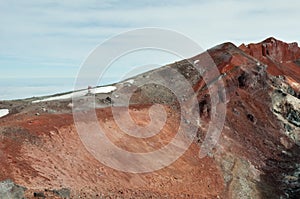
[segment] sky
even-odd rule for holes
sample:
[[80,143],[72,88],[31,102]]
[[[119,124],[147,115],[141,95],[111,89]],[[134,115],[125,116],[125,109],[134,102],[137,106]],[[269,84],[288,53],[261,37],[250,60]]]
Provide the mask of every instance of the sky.
[[[262,0],[245,1],[241,0],[187,0],[183,1],[177,0],[95,0],[12,0],[0,0],[0,78],[75,78],[83,61],[96,46],[108,39],[123,32],[138,28],[153,27],[171,29],[187,36],[199,44],[204,50],[224,42],[229,41],[238,45],[242,43],[258,42],[268,37],[272,36],[288,42],[299,41],[300,28],[299,24],[300,14],[300,1]],[[164,62],[171,61],[174,57],[158,60]]]

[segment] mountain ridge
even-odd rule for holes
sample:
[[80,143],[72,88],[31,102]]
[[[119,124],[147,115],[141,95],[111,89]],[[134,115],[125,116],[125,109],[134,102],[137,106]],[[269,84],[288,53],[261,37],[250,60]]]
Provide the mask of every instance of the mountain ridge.
[[[108,93],[89,92],[88,88],[78,99],[67,98],[49,101],[42,97],[40,102],[34,103],[35,98],[31,99],[0,102],[0,109],[9,109],[9,114],[0,119],[0,154],[3,160],[0,164],[0,181],[12,188],[6,191],[0,188],[0,196],[13,193],[13,182],[28,189],[20,192],[27,198],[34,198],[39,194],[54,198],[63,198],[60,194],[62,189],[67,190],[65,197],[76,198],[101,198],[105,197],[140,198],[150,197],[185,198],[295,198],[300,194],[299,172],[300,168],[300,106],[300,68],[299,64],[300,50],[296,43],[287,44],[272,37],[256,44],[243,44],[238,47],[229,42],[218,45],[199,55],[132,77],[130,82],[126,80],[112,85],[116,89]],[[77,132],[72,112],[76,104],[82,106],[77,111],[88,111],[95,109],[98,121],[111,141],[121,148],[136,152],[140,149],[144,152],[156,150],[171,141],[182,120],[185,134],[189,136],[193,128],[197,130],[195,139],[185,153],[169,166],[151,173],[133,174],[114,170],[96,160],[83,144]],[[161,134],[145,139],[139,140],[123,132],[115,121],[114,107],[122,124],[129,124],[127,110],[135,123],[141,126],[147,126],[151,120],[149,113],[152,104],[160,104],[166,112],[166,123],[161,130]],[[223,110],[226,114],[223,128],[215,146],[208,152],[206,157],[200,158],[201,146],[205,142],[214,112],[215,107],[217,117]],[[183,93],[178,94],[163,86],[167,82]],[[163,121],[163,114],[154,111],[154,118]],[[191,92],[183,92],[188,84],[192,88]],[[91,127],[87,126],[86,132],[91,132]],[[183,112],[192,113],[190,117]],[[193,97],[198,101],[194,104]]]

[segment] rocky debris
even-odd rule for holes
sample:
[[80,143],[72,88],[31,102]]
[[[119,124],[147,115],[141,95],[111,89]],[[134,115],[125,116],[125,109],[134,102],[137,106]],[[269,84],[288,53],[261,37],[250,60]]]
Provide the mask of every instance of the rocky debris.
[[287,109],[287,115],[286,117],[288,121],[298,127],[300,127],[300,114],[299,110],[295,110],[293,106],[289,104],[290,105],[286,105]]
[[295,164],[294,163],[292,172],[286,173],[283,174],[282,185],[283,183],[283,188],[285,191],[285,195],[281,198],[295,198],[299,197],[300,193],[300,166],[299,164]]
[[271,82],[273,87],[275,87],[278,92],[283,92],[281,93],[289,94],[299,99],[300,99],[299,97],[299,93],[291,87],[284,76],[274,76],[272,77],[271,78]]
[[[71,193],[70,189],[66,188],[62,188],[60,189],[50,189],[36,190],[32,192],[33,191],[26,191],[24,196],[26,197],[24,198],[36,199],[34,198],[41,199],[51,198],[56,199],[70,199],[71,197]],[[73,197],[75,198],[79,198],[81,197],[75,194]]]
[[247,116],[248,120],[249,120],[254,123],[256,119],[255,118],[252,114],[248,113],[250,114],[247,114]]
[[256,58],[258,58],[269,57],[277,62],[295,61],[296,59],[300,57],[300,51],[297,43],[296,42],[292,43],[286,43],[276,39],[272,37],[269,38],[259,43],[255,44],[248,44],[247,46],[243,44],[239,47],[243,50],[252,56]]
[[26,190],[26,188],[18,185],[13,182],[13,181],[9,179],[0,182],[0,198],[3,199],[24,199],[24,193]]
[[113,99],[112,101],[111,97],[106,97],[105,99],[101,99],[101,102],[105,104],[113,104]]
[[273,94],[272,100],[274,113],[276,114],[279,120],[283,122],[284,129],[287,135],[299,145],[300,133],[299,129],[300,125],[300,99],[297,98],[283,91],[285,90],[283,89],[279,90],[275,90]]
[[[300,163],[299,165],[300,158],[299,151],[300,153],[299,147],[293,145],[293,147],[284,152],[282,156],[278,159],[270,159],[266,161],[266,167],[262,169],[267,175],[262,178],[263,182],[264,181],[268,180],[270,185],[275,186],[273,187],[278,187],[278,190],[275,190],[276,195],[274,197],[282,199],[294,199],[299,198],[300,192]],[[263,195],[265,198],[271,194],[265,193]]]
[[67,106],[67,107],[72,108],[73,108],[73,103],[69,103]]

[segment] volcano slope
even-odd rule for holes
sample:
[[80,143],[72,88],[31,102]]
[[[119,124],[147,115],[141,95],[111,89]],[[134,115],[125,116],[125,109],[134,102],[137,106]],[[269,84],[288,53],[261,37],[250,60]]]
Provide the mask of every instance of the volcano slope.
[[[76,102],[82,105],[78,112],[87,112],[94,108],[98,123],[110,141],[123,150],[140,153],[145,153],[157,150],[172,141],[182,124],[184,133],[180,138],[184,140],[196,128],[196,135],[185,153],[169,166],[150,172],[142,173],[133,173],[115,170],[97,160],[83,143],[75,124],[72,112],[74,101],[65,98],[49,101],[46,97],[0,102],[0,109],[9,109],[10,113],[0,119],[0,198],[183,198],[299,198],[300,192],[300,136],[300,50],[296,43],[288,44],[270,37],[261,43],[237,46],[231,43],[224,43],[190,59],[183,60],[137,76],[129,80],[114,84],[116,90],[109,93],[88,94],[78,98]],[[146,127],[154,117],[155,123],[163,125],[159,133],[148,138],[138,138],[126,134],[115,120],[117,112],[119,123],[128,124],[128,113],[137,126]],[[214,113],[217,117],[220,112],[226,113],[219,137],[215,137],[217,144],[212,146],[204,156],[199,156],[208,135],[209,125],[215,125],[212,121]],[[161,85],[162,79],[170,81],[179,90],[186,90],[178,76],[183,76],[193,88],[191,95],[186,94],[179,96],[167,88]],[[160,104],[164,112],[151,110],[152,104]],[[93,130],[90,123],[86,121],[85,132],[87,136]],[[133,164],[143,167],[148,166],[127,160],[124,164]],[[148,160],[149,168],[155,161],[165,161],[158,156],[158,160]],[[127,159],[111,155],[111,159]],[[217,65],[218,73],[213,72],[213,67]],[[191,100],[194,96],[197,102],[196,106]],[[197,113],[190,117],[185,113]],[[130,98],[128,106],[125,98]],[[152,126],[149,130],[158,130]]]

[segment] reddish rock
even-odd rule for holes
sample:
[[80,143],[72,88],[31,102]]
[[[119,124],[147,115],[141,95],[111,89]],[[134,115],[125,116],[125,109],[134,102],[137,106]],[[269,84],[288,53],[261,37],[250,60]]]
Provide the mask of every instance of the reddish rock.
[[268,72],[273,75],[277,75],[288,76],[294,79],[298,82],[300,81],[299,61],[300,59],[300,49],[296,42],[290,43],[286,43],[271,37],[267,39],[262,42],[255,44],[247,44],[249,45],[242,44],[239,48],[251,56],[255,58],[260,62],[268,66]]

